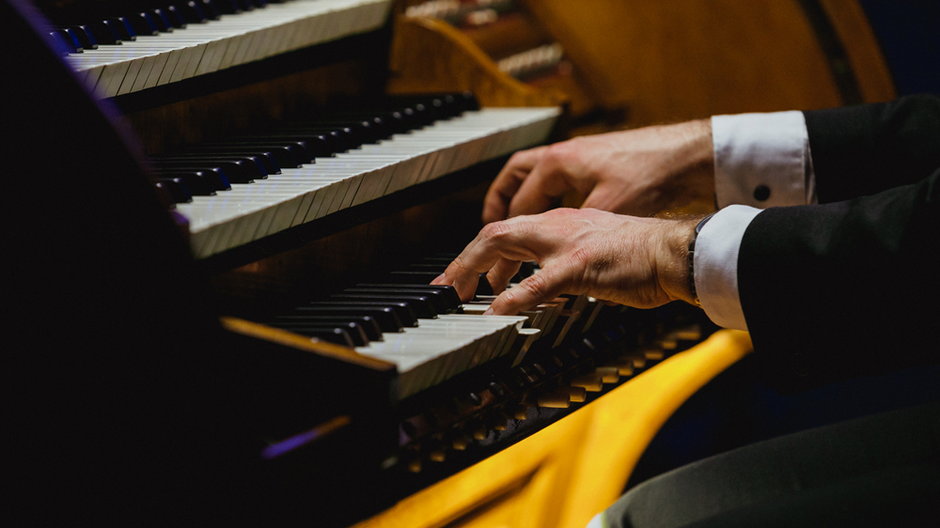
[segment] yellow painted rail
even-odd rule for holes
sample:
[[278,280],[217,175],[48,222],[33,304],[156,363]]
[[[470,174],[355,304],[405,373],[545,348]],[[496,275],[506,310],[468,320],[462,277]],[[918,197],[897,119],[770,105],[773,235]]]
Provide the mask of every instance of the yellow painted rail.
[[401,501],[387,511],[359,523],[355,528],[569,528],[584,527],[592,516],[616,500],[641,455],[662,425],[687,399],[716,376],[750,352],[752,344],[747,333],[722,329],[696,346],[672,356],[568,416],[509,448]]

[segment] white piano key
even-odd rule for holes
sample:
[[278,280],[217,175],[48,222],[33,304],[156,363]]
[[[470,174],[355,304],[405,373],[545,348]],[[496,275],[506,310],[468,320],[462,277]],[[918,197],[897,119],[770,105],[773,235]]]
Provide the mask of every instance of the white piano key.
[[419,319],[417,328],[406,328],[401,334],[386,334],[383,342],[373,342],[366,346],[355,348],[359,353],[392,362],[399,369],[400,387],[399,397],[405,397],[425,388],[438,384],[460,373],[512,352],[519,337],[532,333],[522,327],[526,320],[524,316],[482,316],[458,314],[443,314],[436,319]]

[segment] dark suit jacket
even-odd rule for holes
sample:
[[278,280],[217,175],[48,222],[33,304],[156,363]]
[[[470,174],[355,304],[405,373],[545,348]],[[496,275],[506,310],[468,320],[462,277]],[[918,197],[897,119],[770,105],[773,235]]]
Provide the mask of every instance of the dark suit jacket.
[[760,213],[746,230],[739,256],[739,289],[746,320],[755,345],[756,356],[778,380],[790,386],[807,386],[838,378],[927,363],[939,363],[940,297],[940,97],[924,95],[904,98],[888,103],[805,112],[820,205],[770,208]]

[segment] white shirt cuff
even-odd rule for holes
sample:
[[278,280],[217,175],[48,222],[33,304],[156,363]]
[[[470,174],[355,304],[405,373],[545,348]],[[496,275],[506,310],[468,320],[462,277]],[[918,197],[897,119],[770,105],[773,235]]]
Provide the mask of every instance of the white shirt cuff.
[[716,198],[719,207],[735,204],[744,204],[764,208],[774,206],[798,205],[816,202],[815,186],[804,114],[799,111],[778,112],[712,116],[711,120],[714,149]]
[[739,295],[737,273],[738,254],[745,230],[751,221],[761,210],[753,207],[742,205],[731,205],[719,211],[703,226],[696,239],[693,257],[694,281],[697,294],[702,307],[708,317],[716,324],[724,328],[747,330],[745,319]]

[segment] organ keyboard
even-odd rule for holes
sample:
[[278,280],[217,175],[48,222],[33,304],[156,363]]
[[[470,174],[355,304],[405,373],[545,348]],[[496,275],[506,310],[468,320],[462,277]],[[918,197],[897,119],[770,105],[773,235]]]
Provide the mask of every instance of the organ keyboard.
[[[37,113],[16,123],[23,151],[42,144],[44,156],[12,158],[14,172],[70,176],[35,180],[59,187],[48,193],[52,214],[33,225],[21,255],[69,264],[64,272],[29,265],[19,272],[24,284],[42,285],[22,298],[47,304],[40,311],[23,308],[43,347],[72,351],[78,342],[94,350],[90,355],[67,354],[47,363],[47,349],[28,354],[30,383],[30,452],[51,460],[47,474],[79,476],[72,489],[91,491],[85,505],[98,518],[165,521],[300,518],[314,525],[347,525],[532,435],[668,355],[695,343],[711,330],[692,313],[676,309],[633,311],[580,297],[564,297],[517,316],[482,316],[489,298],[484,284],[472,302],[459,303],[448,289],[427,286],[453,254],[430,258],[478,229],[479,199],[492,170],[512,151],[546,141],[565,113],[556,98],[533,95],[505,100],[503,79],[478,78],[479,86],[430,87],[419,96],[372,83],[374,53],[334,55],[308,45],[384,24],[388,2],[296,0],[175,28],[173,32],[89,49],[64,57],[91,91],[86,95],[51,50],[28,46],[39,75],[9,89]],[[301,44],[316,59],[308,70],[267,72],[272,77],[220,88],[208,71],[263,57]],[[229,260],[221,258],[283,234],[292,243]],[[191,81],[200,90],[184,93],[155,90],[174,81]],[[378,133],[393,114],[417,121]],[[159,52],[144,41],[161,41],[188,44]],[[186,220],[186,238],[178,233],[169,210]],[[239,26],[244,39],[211,28]],[[419,114],[440,112],[452,102],[456,109],[427,119]],[[253,120],[244,114],[260,108],[271,112]],[[93,10],[113,18],[121,7]],[[116,48],[146,50],[143,59]],[[253,22],[284,16],[261,29]],[[158,10],[162,2],[134,2]],[[60,318],[53,333],[43,323]]]
[[[274,174],[260,174],[257,180],[242,178],[244,185],[234,184],[227,190],[208,196],[195,196],[176,208],[189,219],[194,251],[198,257],[205,257],[378,198],[465,168],[475,163],[500,157],[526,146],[544,141],[560,111],[556,108],[479,108],[470,100],[471,107],[455,111],[432,122],[415,124],[416,128],[391,134],[385,132],[380,140],[364,141],[360,138],[343,147],[313,145],[315,139],[327,142],[327,125],[338,128],[355,125],[355,118],[345,117],[341,124],[313,121],[274,131],[269,135],[254,137],[256,151],[265,152],[264,144],[282,140],[281,146],[308,142],[310,151],[300,165],[277,168]],[[178,174],[178,169],[186,165],[221,170],[224,156],[216,153],[216,165],[211,167],[211,146],[203,159],[164,157],[155,159],[158,171],[171,169],[167,174]],[[222,142],[213,147],[219,150],[234,144]]]
[[66,54],[67,63],[102,97],[121,95],[180,81],[347,36],[379,28],[387,18],[391,2],[387,0],[284,0],[280,2],[201,0],[174,3],[154,2],[129,2],[110,10],[99,19],[89,19],[84,23],[64,18],[49,31]]
[[[473,300],[462,304],[451,287],[427,285],[426,276],[439,274],[455,254],[428,257],[399,271],[383,272],[384,281],[356,284],[328,297],[306,301],[269,316],[264,325],[348,346],[360,355],[394,365],[397,373],[392,396],[397,440],[387,447],[376,479],[394,479],[398,495],[418,489],[523,438],[602,395],[661,360],[704,339],[714,329],[693,311],[674,306],[644,312],[606,304],[584,296],[564,296],[516,316],[482,315],[492,298],[484,281]],[[306,444],[291,436],[272,444],[268,451],[281,458]],[[516,276],[510,286],[538,269],[529,265]]]

